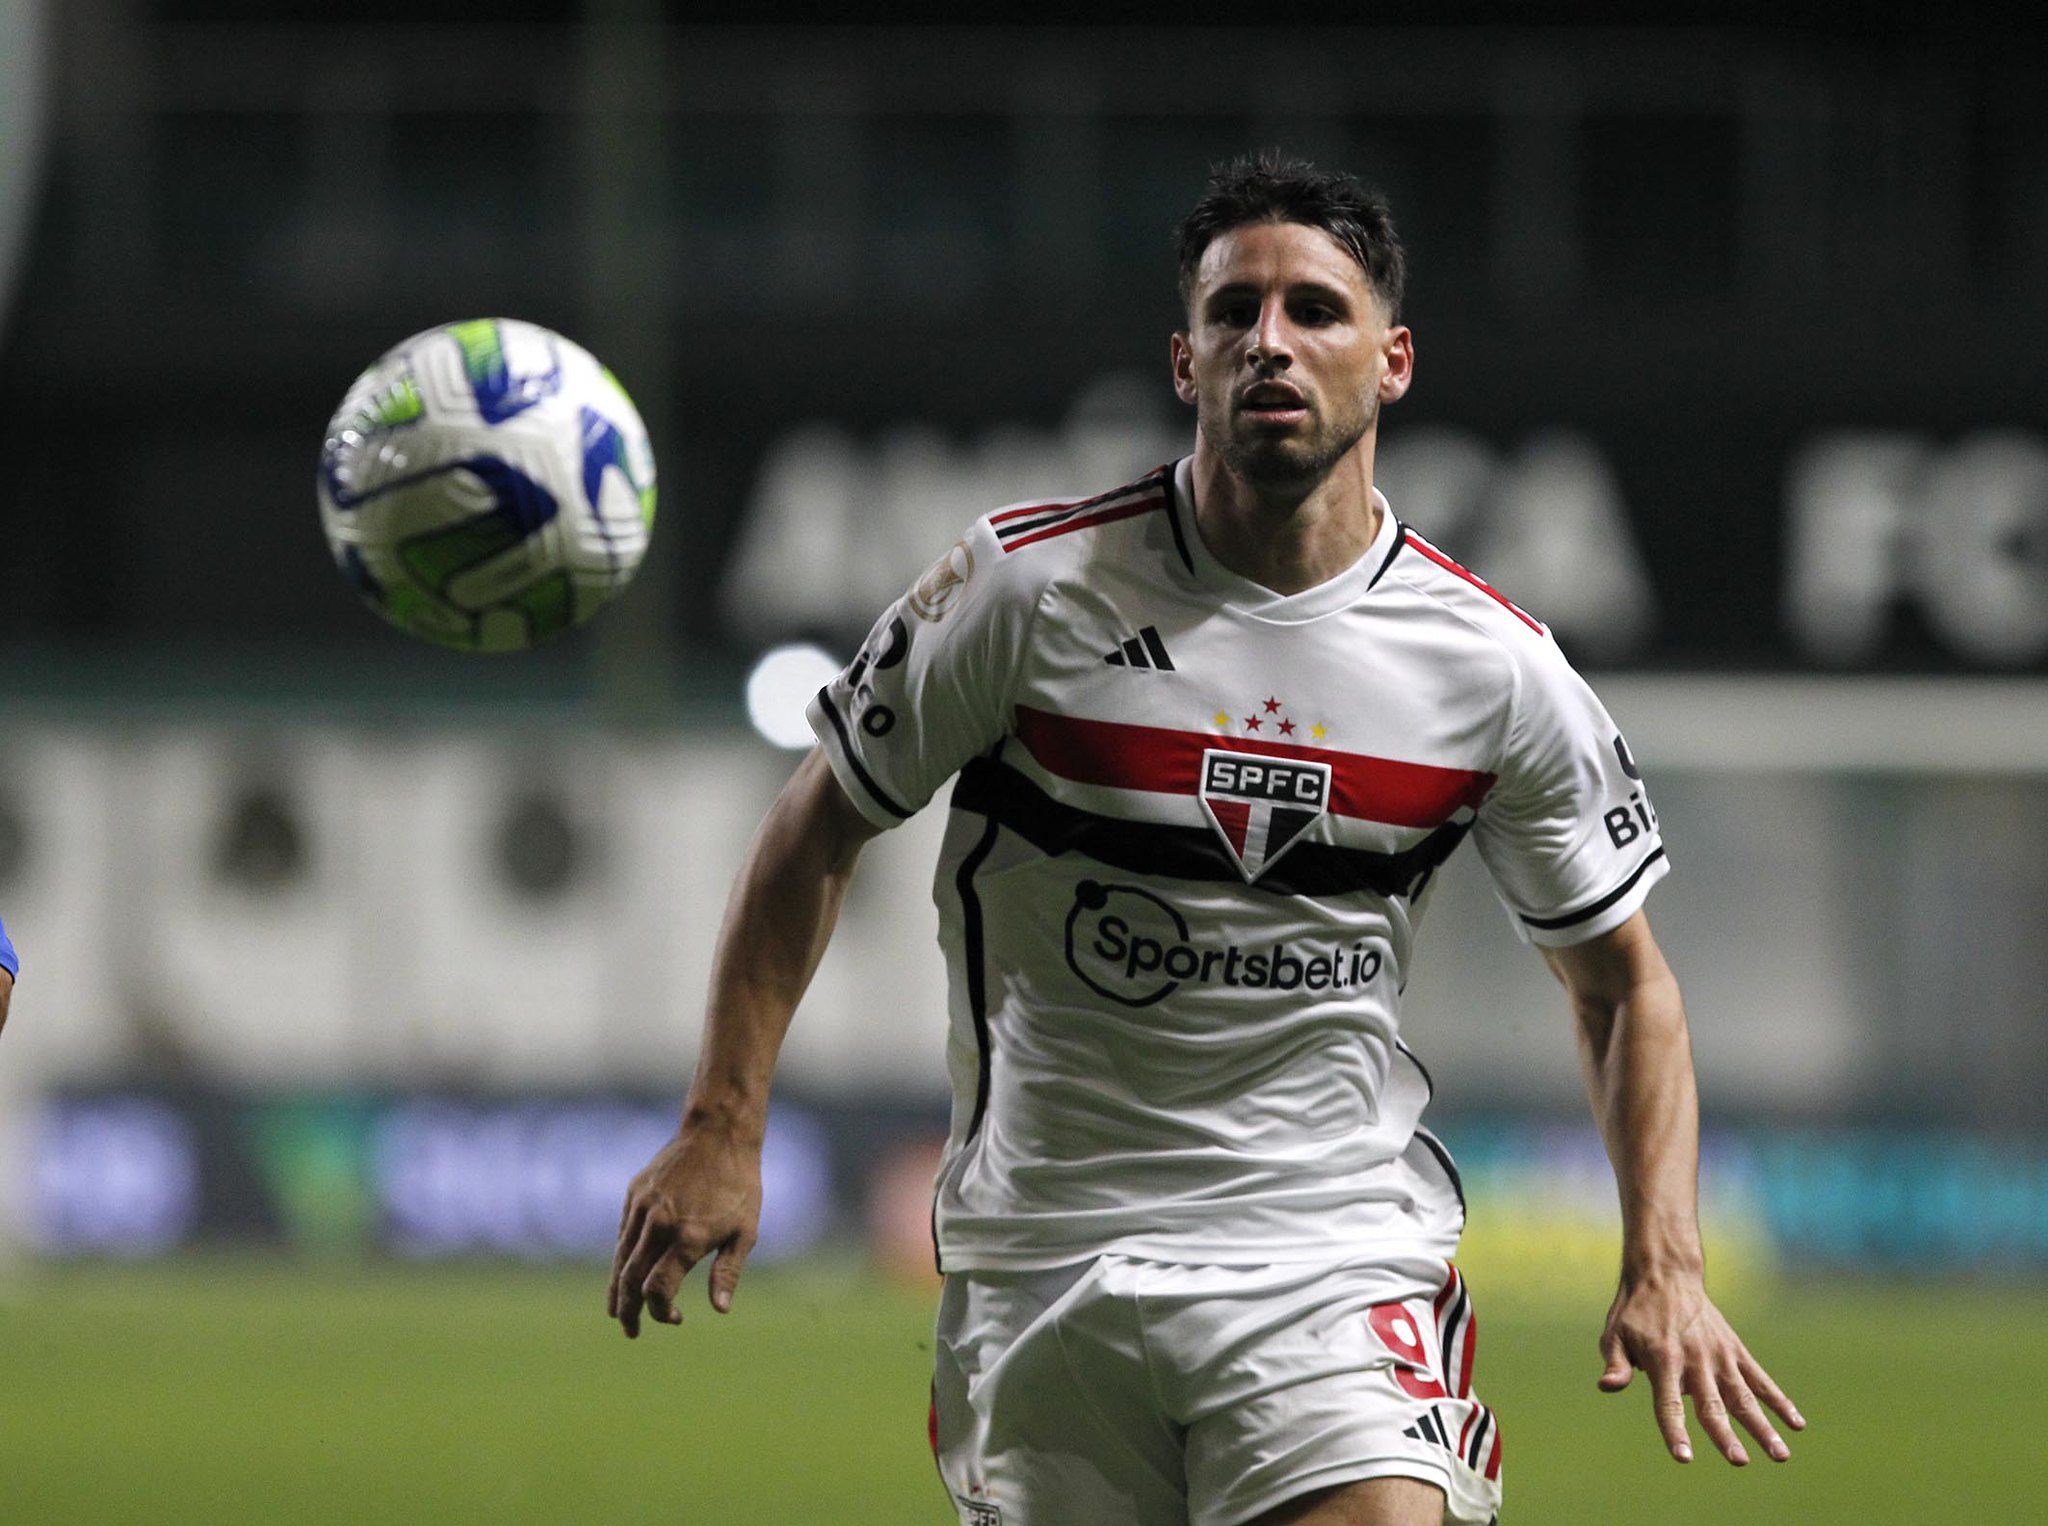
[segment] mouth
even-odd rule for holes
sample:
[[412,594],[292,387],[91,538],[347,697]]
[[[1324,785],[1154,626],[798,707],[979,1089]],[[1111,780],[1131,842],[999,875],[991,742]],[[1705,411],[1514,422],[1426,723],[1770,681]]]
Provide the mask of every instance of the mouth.
[[1306,419],[1308,411],[1306,399],[1298,389],[1287,383],[1266,380],[1247,387],[1239,395],[1237,406],[1239,412],[1257,423],[1280,426],[1297,424]]

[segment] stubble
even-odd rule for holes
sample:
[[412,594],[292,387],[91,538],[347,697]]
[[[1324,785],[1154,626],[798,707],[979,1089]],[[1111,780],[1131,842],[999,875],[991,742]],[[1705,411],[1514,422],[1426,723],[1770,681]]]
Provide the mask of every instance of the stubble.
[[[1277,434],[1241,422],[1226,399],[1215,411],[1220,415],[1203,422],[1227,469],[1251,486],[1286,492],[1304,492],[1327,478],[1342,459],[1349,454],[1375,422],[1379,406],[1377,397],[1369,391],[1349,418],[1329,421],[1307,434]],[[1321,416],[1314,410],[1309,416],[1312,424]]]

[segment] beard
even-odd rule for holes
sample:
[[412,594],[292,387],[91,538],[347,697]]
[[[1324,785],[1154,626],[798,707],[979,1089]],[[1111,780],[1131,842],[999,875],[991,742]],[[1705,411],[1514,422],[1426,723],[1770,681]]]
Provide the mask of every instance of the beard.
[[1328,477],[1337,465],[1358,443],[1376,420],[1379,399],[1369,393],[1351,417],[1324,422],[1319,411],[1312,406],[1305,429],[1291,433],[1274,433],[1240,420],[1227,402],[1215,411],[1221,416],[1202,420],[1203,425],[1227,468],[1241,480],[1258,487],[1306,492]]

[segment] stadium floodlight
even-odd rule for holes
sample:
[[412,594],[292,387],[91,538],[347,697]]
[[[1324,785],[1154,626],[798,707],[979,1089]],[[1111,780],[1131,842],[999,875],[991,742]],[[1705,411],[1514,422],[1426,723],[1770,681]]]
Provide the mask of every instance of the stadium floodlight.
[[808,748],[814,739],[804,712],[810,700],[845,664],[814,644],[794,643],[769,648],[754,665],[745,682],[745,700],[750,721],[761,736],[780,749],[801,750]]

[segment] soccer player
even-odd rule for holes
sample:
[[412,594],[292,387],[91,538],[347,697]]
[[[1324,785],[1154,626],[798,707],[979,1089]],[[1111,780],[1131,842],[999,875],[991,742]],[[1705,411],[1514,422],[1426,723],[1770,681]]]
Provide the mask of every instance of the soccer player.
[[1590,1096],[1619,1184],[1624,1239],[1620,1285],[1599,1342],[1610,1392],[1644,1369],[1669,1452],[1690,1460],[1683,1399],[1729,1462],[1748,1461],[1735,1421],[1780,1461],[1787,1451],[1767,1412],[1804,1424],[1707,1297],[1696,1217],[1697,1103],[1681,999],[1641,908],[1667,867],[1655,813],[1625,741],[1542,624],[1406,526],[1372,484],[1379,410],[1409,389],[1415,348],[1400,317],[1405,263],[1384,203],[1350,177],[1266,154],[1220,168],[1179,234],[1186,328],[1171,338],[1172,385],[1198,418],[1192,456],[1095,498],[1009,507],[979,520],[879,621],[855,661],[810,707],[819,741],[767,817],[743,866],[719,941],[702,1053],[677,1136],[631,1184],[610,1283],[609,1310],[633,1336],[643,1315],[676,1323],[681,1279],[707,1257],[710,1303],[727,1311],[756,1232],[764,1113],[779,1042],[829,934],[861,846],[955,780],[935,890],[950,978],[953,1118],[933,1219],[943,1273],[930,1426],[942,1477],[966,1526],[1401,1526],[1492,1521],[1500,1504],[1501,1430],[1475,1391],[1472,1298],[1451,1261],[1465,1216],[1454,1164],[1420,1120],[1432,1083],[1399,1034],[1399,998],[1435,870],[1469,836],[1517,925],[1566,987]]

